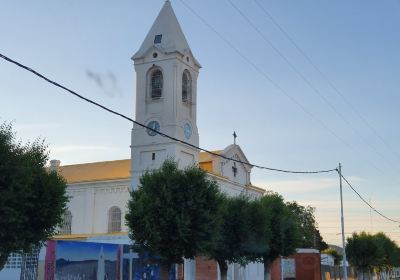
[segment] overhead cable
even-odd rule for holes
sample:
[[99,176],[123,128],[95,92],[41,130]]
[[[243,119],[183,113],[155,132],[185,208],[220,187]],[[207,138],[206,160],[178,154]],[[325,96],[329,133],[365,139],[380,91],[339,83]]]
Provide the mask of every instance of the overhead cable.
[[258,0],[254,0],[254,1],[258,7],[270,20],[277,28],[295,48],[306,60],[319,74],[327,83],[333,90],[348,106],[353,112],[372,132],[385,146],[392,154],[396,155],[399,160],[400,158],[400,153],[393,149],[387,142],[378,132],[367,120],[351,103],[328,76],[316,65],[310,57],[296,42],[293,38],[278,22]]
[[248,166],[266,170],[286,173],[303,174],[310,174],[327,173],[337,171],[337,168],[325,170],[307,171],[302,171],[288,170],[263,166],[246,162],[219,154],[192,144],[177,138],[173,137],[162,132],[152,128],[142,123],[138,122],[127,116],[98,103],[90,99],[85,97],[70,89],[48,78],[29,67],[22,64],[0,53],[0,58],[5,60],[18,66],[19,67],[28,71],[39,77],[49,83],[64,90],[77,97],[110,113],[111,113],[125,119],[139,126],[149,130],[162,136],[168,138],[172,140],[186,145],[196,149],[221,158],[231,161],[243,164]]
[[[238,6],[234,4],[232,0],[227,0],[228,2],[236,11],[256,32],[268,45],[278,54],[297,75],[306,83],[309,87],[332,111],[357,135],[363,140],[365,144],[369,146],[379,156],[384,160],[388,161],[386,157],[375,148],[360,132],[357,128],[353,126],[349,120],[336,108],[308,78],[289,60],[279,48],[275,46],[261,30],[254,23]],[[391,166],[391,164],[387,164]]]
[[294,97],[285,90],[280,84],[276,82],[266,73],[258,66],[238,49],[235,45],[226,38],[216,29],[210,24],[198,13],[187,3],[183,0],[179,0],[183,5],[205,25],[211,30],[223,41],[239,56],[264,78],[272,84],[278,91],[284,95],[291,101],[295,104],[305,113],[318,123],[331,134],[350,149],[355,151],[377,170],[383,173],[383,171],[370,160],[361,153],[357,151],[354,147],[347,142],[341,137],[324,122],[318,117],[311,112]]
[[383,214],[379,211],[363,198],[360,194],[349,182],[342,174],[341,176],[343,179],[347,184],[358,196],[363,202],[375,212],[382,217],[387,220],[392,222],[400,224],[400,222],[399,220],[395,220],[390,218]]

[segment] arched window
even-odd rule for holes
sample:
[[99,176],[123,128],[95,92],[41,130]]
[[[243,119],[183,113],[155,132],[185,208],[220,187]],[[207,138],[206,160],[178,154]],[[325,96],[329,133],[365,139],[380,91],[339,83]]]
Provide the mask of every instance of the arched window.
[[191,102],[191,93],[192,87],[191,78],[190,74],[188,70],[186,70],[183,72],[182,81],[182,101],[187,103]]
[[150,87],[151,95],[151,99],[154,100],[160,99],[162,95],[163,83],[163,75],[160,69],[156,69],[151,72],[151,82]]
[[121,230],[121,211],[119,207],[114,206],[112,207],[111,207],[108,213],[108,233],[116,232],[120,232]]
[[71,234],[72,215],[69,210],[66,210],[63,216],[63,221],[60,230],[60,234]]

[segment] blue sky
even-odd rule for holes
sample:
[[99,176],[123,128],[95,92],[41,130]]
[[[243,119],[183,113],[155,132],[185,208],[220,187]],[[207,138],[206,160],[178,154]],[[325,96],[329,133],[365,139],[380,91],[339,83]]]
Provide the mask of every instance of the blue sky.
[[[237,141],[251,162],[276,168],[314,170],[335,168],[340,161],[343,165],[343,172],[366,198],[385,214],[399,220],[400,176],[400,136],[398,127],[400,98],[399,90],[400,2],[395,0],[379,1],[354,1],[280,0],[259,2],[328,78],[348,102],[344,100],[308,62],[253,1],[231,0],[302,75],[309,83],[305,82],[226,0],[183,0],[243,55],[244,59],[184,6],[180,0],[173,0],[172,4],[194,54],[203,66],[198,81],[198,123],[201,146],[210,149],[221,149],[233,142],[232,134],[234,129],[238,135]],[[139,47],[163,4],[163,0],[97,1],[58,0],[20,1],[4,0],[0,12],[0,52],[18,60],[86,96],[129,116],[134,116],[135,74],[131,57]],[[80,101],[8,63],[0,61],[0,121],[14,121],[14,127],[22,141],[42,136],[49,144],[52,158],[60,159],[65,164],[129,158],[131,124]],[[286,198],[317,207],[317,217],[323,237],[331,243],[340,243],[338,174],[312,176],[279,174],[253,169],[252,181],[255,185],[279,192]],[[383,229],[400,244],[400,228],[370,212],[348,188],[344,188],[346,232],[365,229],[373,232]],[[250,65],[249,60],[285,92],[278,89]],[[100,77],[101,86],[94,77]]]

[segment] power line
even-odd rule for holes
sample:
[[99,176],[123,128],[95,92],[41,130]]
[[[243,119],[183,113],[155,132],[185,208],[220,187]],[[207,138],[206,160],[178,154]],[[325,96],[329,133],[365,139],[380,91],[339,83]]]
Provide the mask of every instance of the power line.
[[331,87],[335,93],[341,97],[341,98],[353,112],[373,133],[385,146],[392,154],[396,155],[399,160],[400,158],[400,153],[390,147],[390,146],[387,142],[357,109],[351,103],[326,74],[314,63],[310,57],[295,41],[292,37],[277,21],[267,10],[264,6],[260,4],[258,0],[253,0],[259,8],[270,20],[281,32],[287,39],[297,50],[308,62],[319,74],[327,83]]
[[223,41],[239,56],[253,68],[257,72],[264,78],[272,84],[277,90],[283,94],[294,103],[305,113],[318,123],[336,138],[351,150],[355,151],[377,170],[382,173],[384,172],[370,160],[361,153],[354,148],[334,131],[329,127],[319,118],[312,113],[295,98],[291,95],[281,86],[276,82],[259,67],[252,61],[247,57],[236,47],[210,24],[199,14],[183,0],[178,0],[190,11],[204,24],[210,29]]
[[[351,130],[357,135],[373,150],[384,160],[387,161],[387,158],[378,151],[374,146],[370,144],[362,134],[354,127],[352,125],[348,119],[329,101],[311,81],[290,61],[272,42],[249,18],[238,6],[234,4],[232,0],[227,0],[228,2],[241,16],[257,33],[287,64],[291,68],[310,88],[318,97],[322,99],[325,104],[345,123],[346,123]],[[391,163],[387,165],[392,166]]]
[[399,223],[400,225],[400,221],[399,220],[395,220],[390,218],[383,214],[375,208],[361,196],[359,192],[357,192],[357,191],[342,174],[341,176],[343,179],[347,184],[358,196],[361,200],[375,212],[379,215],[387,220],[392,221],[390,222]]
[[289,170],[274,168],[253,164],[219,154],[200,147],[179,139],[166,134],[152,128],[146,125],[136,121],[129,117],[111,109],[92,100],[83,96],[72,90],[48,78],[29,67],[22,64],[0,53],[0,57],[7,61],[16,65],[30,72],[51,84],[62,89],[79,98],[108,112],[118,116],[127,120],[146,129],[177,142],[181,143],[196,149],[221,158],[239,163],[253,167],[266,170],[286,173],[303,174],[311,174],[328,173],[333,172],[337,170],[336,168],[327,170],[307,171],[299,171]]

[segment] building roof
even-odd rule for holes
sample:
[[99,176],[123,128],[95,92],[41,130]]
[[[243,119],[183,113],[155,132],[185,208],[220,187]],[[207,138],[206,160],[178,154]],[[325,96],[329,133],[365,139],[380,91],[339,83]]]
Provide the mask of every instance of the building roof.
[[[214,155],[210,154],[206,152],[200,152],[199,155],[199,162],[200,164],[206,162],[208,162],[213,160]],[[213,153],[218,154],[222,154],[222,150],[218,150],[214,151],[210,151]]]
[[[131,159],[124,159],[120,160],[88,163],[70,165],[60,166],[59,169],[60,174],[64,177],[69,184],[74,183],[79,183],[95,181],[102,181],[124,179],[130,179],[130,169]],[[200,152],[199,157],[199,164],[201,168],[207,171],[212,171],[202,165],[212,161],[213,156],[209,154],[204,152]],[[221,153],[221,151],[213,151],[216,153]]]
[[[184,54],[191,53],[192,55],[189,45],[187,41],[180,25],[171,5],[170,1],[166,1],[146,37],[139,49],[131,59],[136,59],[141,58],[145,55],[150,48],[156,47],[162,50],[167,53],[177,52]],[[158,36],[159,41],[156,40],[156,36]]]
[[108,161],[88,163],[71,165],[60,166],[59,169],[60,174],[64,177],[69,184],[74,183],[94,181],[119,180],[118,179],[130,179],[130,169],[131,159],[124,159],[122,160]]
[[[130,171],[131,159],[123,159],[121,160],[87,163],[70,165],[60,166],[58,170],[63,177],[64,177],[68,184],[83,183],[99,181],[120,180],[130,180]],[[199,167],[210,174],[225,180],[230,178],[223,176],[215,171],[213,167],[213,160],[215,156],[205,152],[199,152]],[[264,192],[265,190],[250,184],[245,187],[261,192]],[[223,154],[222,150],[213,151],[211,152],[218,154]]]

